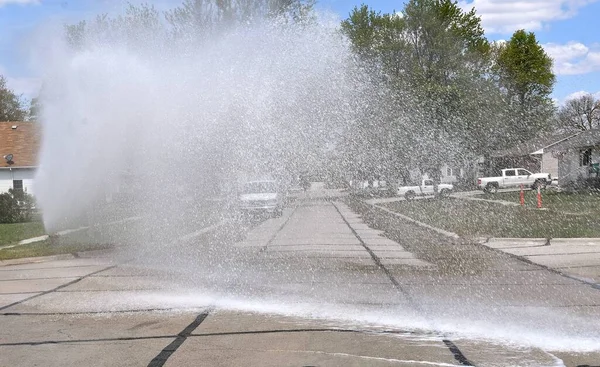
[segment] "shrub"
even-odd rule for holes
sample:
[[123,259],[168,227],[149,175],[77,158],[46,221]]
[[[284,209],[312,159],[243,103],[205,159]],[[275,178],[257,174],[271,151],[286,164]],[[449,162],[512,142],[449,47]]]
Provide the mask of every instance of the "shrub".
[[0,194],[0,223],[14,223],[31,221],[35,210],[35,201],[33,196],[23,192],[10,189],[8,193]]

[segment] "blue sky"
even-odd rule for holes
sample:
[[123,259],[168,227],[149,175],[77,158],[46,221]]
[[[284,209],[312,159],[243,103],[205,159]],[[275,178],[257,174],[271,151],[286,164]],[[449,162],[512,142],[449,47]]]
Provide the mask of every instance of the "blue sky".
[[[523,28],[535,32],[539,41],[555,61],[554,69],[558,77],[553,96],[559,103],[572,96],[588,91],[600,97],[600,0],[459,0],[459,5],[465,9],[475,7],[482,20],[488,40],[507,40],[515,30]],[[103,12],[114,12],[125,6],[126,1],[110,0],[0,0],[0,73],[7,77],[9,85],[12,89],[28,98],[33,97],[37,94],[40,82],[39,76],[28,67],[27,38],[37,27],[51,21],[72,22],[91,17],[95,14]],[[376,10],[387,12],[403,9],[403,1],[381,0],[319,0],[318,7],[338,13],[341,18],[345,18],[354,6],[364,3]],[[158,8],[163,9],[179,4],[180,0],[147,0],[143,2],[156,4]]]

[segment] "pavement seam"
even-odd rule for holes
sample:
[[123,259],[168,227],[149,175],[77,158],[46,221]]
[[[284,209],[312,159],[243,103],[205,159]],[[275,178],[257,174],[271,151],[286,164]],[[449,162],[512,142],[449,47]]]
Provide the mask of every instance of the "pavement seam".
[[[411,306],[419,313],[425,316],[427,314],[422,307],[420,307],[407,290],[403,288],[401,284],[393,275],[390,270],[386,268],[379,257],[372,251],[347,220],[341,212],[335,202],[332,203],[336,210],[348,227],[357,238],[361,244],[370,255],[376,264],[386,275],[395,287],[398,290],[405,296]],[[457,362],[464,366],[474,366],[453,342],[445,338],[442,340],[454,357]]]
[[156,357],[151,360],[147,367],[162,367],[167,361],[177,350],[186,340],[193,332],[208,316],[212,309],[208,309],[197,316],[194,321],[184,328],[171,343],[162,350]]
[[130,309],[122,310],[100,311],[85,311],[63,312],[10,312],[0,313],[0,316],[47,316],[70,315],[92,315],[99,314],[103,315],[112,314],[133,313],[154,312],[178,312],[186,309],[168,308],[149,308],[147,309]]
[[290,214],[285,220],[275,233],[260,250],[260,252],[266,252],[268,248],[274,241],[278,234],[282,231],[285,226],[290,220],[300,205],[296,205]]
[[7,279],[0,279],[0,282],[19,281],[36,280],[42,280],[61,279],[71,279],[77,277],[75,276],[61,276],[57,277],[53,277],[35,278],[27,278]]
[[[382,335],[389,334],[415,334],[411,331],[395,330],[386,330],[378,331],[351,329],[321,328],[309,329],[311,328],[303,328],[299,329],[284,329],[262,330],[237,331],[229,332],[221,332],[189,334],[187,338],[208,337],[246,335],[290,333],[298,333],[313,332],[326,333],[330,332],[335,333],[358,333]],[[120,337],[108,338],[86,339],[52,340],[22,342],[0,343],[0,347],[25,346],[32,346],[52,344],[61,344],[84,343],[96,342],[119,341],[149,340],[154,339],[161,339],[176,338],[180,335],[155,335],[153,336],[142,336]]]
[[14,306],[30,300],[56,291],[74,284],[88,277],[101,272],[117,267],[119,265],[113,265],[80,277],[74,280],[67,283],[61,285],[50,290],[44,291],[40,293],[16,302],[0,307],[0,311],[1,311]]
[[33,346],[53,344],[63,344],[80,343],[99,342],[122,341],[144,340],[159,339],[164,339],[173,338],[175,335],[160,335],[158,336],[148,336],[128,337],[106,338],[93,339],[57,340],[59,341],[53,340],[48,341],[28,342],[4,343],[0,344],[0,347],[25,346]]

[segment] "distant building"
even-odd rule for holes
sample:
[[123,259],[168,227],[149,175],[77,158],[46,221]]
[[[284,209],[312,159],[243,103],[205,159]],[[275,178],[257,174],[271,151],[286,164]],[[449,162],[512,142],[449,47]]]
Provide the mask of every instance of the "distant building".
[[586,179],[592,177],[600,177],[600,129],[593,129],[581,132],[552,146],[547,150],[557,159],[558,165],[558,181],[559,185],[566,185],[579,179]]
[[0,193],[8,192],[9,189],[22,190],[30,194],[34,193],[33,182],[38,163],[38,155],[41,139],[41,130],[40,125],[34,122],[0,122]]
[[501,169],[512,168],[524,168],[535,173],[550,173],[553,180],[557,179],[563,175],[559,169],[559,160],[554,151],[554,147],[559,145],[576,137],[583,132],[568,132],[543,135],[517,145],[510,148],[491,152],[488,156],[487,161],[482,161],[483,168],[481,174],[485,176],[494,176],[498,174]]

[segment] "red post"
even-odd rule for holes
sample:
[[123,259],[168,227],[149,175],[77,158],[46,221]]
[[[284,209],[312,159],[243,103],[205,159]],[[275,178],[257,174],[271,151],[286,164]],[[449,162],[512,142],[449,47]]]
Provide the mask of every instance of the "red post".
[[524,188],[523,184],[521,184],[520,197],[520,205],[523,206],[524,206],[525,203],[524,198]]
[[537,208],[542,208],[542,201],[541,190],[539,186],[537,188]]

